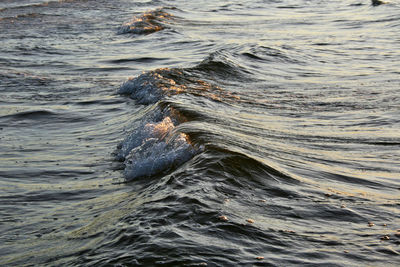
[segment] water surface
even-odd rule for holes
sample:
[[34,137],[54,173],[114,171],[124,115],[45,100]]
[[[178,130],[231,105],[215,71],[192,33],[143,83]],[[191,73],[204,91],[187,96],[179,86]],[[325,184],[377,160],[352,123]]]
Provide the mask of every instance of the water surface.
[[400,193],[400,4],[396,1],[374,7],[370,1],[313,1],[307,0],[241,1],[102,1],[80,0],[58,1],[24,0],[0,2],[0,264],[7,266],[75,266],[197,265],[222,266],[249,265],[285,266],[305,265],[354,266],[395,266],[399,263]]

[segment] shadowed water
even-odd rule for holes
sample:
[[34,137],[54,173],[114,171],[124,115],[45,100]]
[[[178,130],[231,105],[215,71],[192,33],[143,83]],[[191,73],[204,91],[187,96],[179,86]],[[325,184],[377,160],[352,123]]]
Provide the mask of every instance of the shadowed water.
[[373,1],[313,1],[293,0],[259,1],[101,1],[81,0],[57,1],[26,0],[0,2],[0,266],[150,266],[157,265],[180,266],[252,266],[322,266],[398,266],[400,250],[400,97],[400,3],[394,0],[384,4]]

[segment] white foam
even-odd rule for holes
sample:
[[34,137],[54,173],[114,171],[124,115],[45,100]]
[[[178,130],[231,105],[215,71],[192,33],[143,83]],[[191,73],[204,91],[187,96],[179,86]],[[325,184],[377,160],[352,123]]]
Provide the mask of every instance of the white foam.
[[176,126],[171,118],[168,116],[161,121],[157,122],[149,122],[144,124],[135,131],[127,138],[123,141],[119,155],[124,160],[125,168],[125,175],[128,180],[143,176],[150,176],[182,164],[191,158],[197,153],[198,149],[191,144],[187,135],[183,133],[174,133]]
[[154,10],[143,13],[140,17],[135,17],[130,20],[126,22],[119,28],[118,33],[121,34],[131,33],[134,34],[147,34],[159,31],[164,29],[163,22],[171,18],[172,15],[159,9]]
[[156,70],[144,73],[135,78],[130,78],[120,86],[117,93],[124,94],[129,94],[131,98],[135,99],[141,104],[150,104],[155,103],[163,98],[163,97],[181,93],[186,92],[187,86],[179,84],[174,80],[168,77],[173,73],[177,75],[182,75],[182,73],[175,69],[162,68]]
[[124,94],[129,94],[131,98],[135,99],[141,104],[149,104],[154,103],[158,101],[162,98],[162,90],[158,87],[157,82],[152,76],[147,73],[141,75],[136,78],[128,80],[121,85],[117,93]]

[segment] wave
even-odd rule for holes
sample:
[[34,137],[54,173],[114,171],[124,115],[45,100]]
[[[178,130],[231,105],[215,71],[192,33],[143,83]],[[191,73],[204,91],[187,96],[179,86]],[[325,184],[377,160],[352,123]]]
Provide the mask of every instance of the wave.
[[[246,81],[247,69],[225,51],[216,51],[198,64],[190,68],[161,68],[146,72],[136,77],[131,77],[120,86],[116,93],[127,95],[139,104],[146,105],[154,104],[150,111],[140,118],[138,124],[135,128],[118,147],[117,159],[124,162],[125,168],[125,175],[128,180],[143,176],[150,176],[171,169],[184,163],[204,149],[204,145],[193,144],[189,135],[180,131],[189,119],[198,119],[202,117],[196,110],[192,112],[186,108],[173,102],[168,104],[166,100],[178,95],[185,95],[196,101],[202,98],[208,101],[219,102],[226,104],[236,104],[242,100],[239,94],[225,90],[217,85],[217,81],[230,79]],[[191,129],[185,129],[195,135]],[[185,117],[182,113],[190,115]]]
[[178,84],[175,80],[170,78],[171,75],[177,75],[182,74],[176,70],[164,69],[157,69],[157,70],[148,72],[141,75],[135,78],[130,78],[124,83],[120,87],[118,91],[119,94],[128,94],[132,98],[136,100],[141,104],[148,104],[155,103],[160,100],[166,95],[176,94],[184,89],[184,85]]
[[151,104],[161,100],[168,96],[180,94],[188,94],[205,97],[219,102],[228,101],[226,102],[238,101],[240,97],[219,87],[218,85],[208,82],[200,78],[201,75],[194,73],[199,70],[206,71],[214,71],[214,68],[211,69],[215,62],[208,63],[202,62],[197,67],[185,69],[173,68],[165,68],[157,69],[152,71],[146,72],[135,78],[130,78],[119,87],[118,92],[120,94],[127,94],[133,99],[137,100],[138,104]]
[[71,3],[80,2],[83,0],[58,0],[56,1],[45,1],[33,3],[27,3],[21,2],[23,3],[17,3],[17,1],[13,1],[15,2],[3,8],[0,8],[0,12],[5,12],[11,10],[28,9],[46,7],[56,7],[64,3]]
[[379,0],[371,0],[371,5],[374,6],[378,6],[383,4],[387,4],[387,2]]
[[10,114],[4,115],[0,115],[0,125],[9,125],[7,126],[15,125],[36,124],[40,122],[40,125],[63,123],[69,122],[70,123],[78,123],[90,120],[90,119],[80,115],[76,113],[68,112],[63,112],[53,111],[42,109],[44,110],[36,110],[22,111]]
[[33,110],[31,111],[18,112],[16,113],[3,116],[0,116],[0,119],[6,118],[19,119],[29,119],[33,120],[40,119],[44,117],[56,116],[56,113],[46,110]]
[[139,177],[146,176],[151,176],[171,169],[182,164],[187,161],[203,149],[203,147],[192,143],[188,135],[178,131],[177,127],[184,118],[177,111],[170,107],[164,109],[156,108],[142,117],[139,126],[119,144],[117,156],[118,160],[123,161],[125,166],[125,177],[129,180]]
[[240,101],[239,97],[202,78],[215,76],[216,71],[225,72],[228,65],[215,59],[211,56],[193,68],[162,68],[144,73],[134,78],[130,78],[120,86],[117,93],[128,95],[139,104],[147,105],[154,104],[150,111],[140,118],[137,126],[119,146],[117,154],[118,160],[123,161],[125,166],[125,175],[128,180],[143,176],[149,176],[166,171],[182,164],[203,150],[203,145],[193,144],[188,134],[179,131],[179,126],[189,120],[176,108],[169,104],[159,102],[171,96],[182,94],[205,98],[212,101],[223,102],[233,102]]
[[138,17],[134,17],[130,20],[124,23],[118,30],[118,34],[125,34],[129,33],[134,34],[148,34],[156,32],[162,30],[166,28],[165,22],[172,19],[173,15],[164,11],[163,9],[157,9],[155,10],[151,10],[146,12]]
[[26,14],[19,14],[14,16],[8,17],[4,17],[0,18],[0,21],[10,21],[12,22],[16,20],[30,18],[44,17],[45,16],[44,14],[34,13],[28,13]]

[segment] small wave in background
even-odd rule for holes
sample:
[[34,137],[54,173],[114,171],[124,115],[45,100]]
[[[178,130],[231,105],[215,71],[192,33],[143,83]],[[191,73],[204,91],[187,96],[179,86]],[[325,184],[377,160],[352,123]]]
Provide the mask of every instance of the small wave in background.
[[159,31],[165,29],[166,22],[173,19],[173,15],[166,12],[162,9],[157,9],[155,10],[148,11],[138,17],[135,17],[130,20],[126,22],[119,28],[118,33],[123,34],[129,33],[132,34],[148,34]]
[[399,104],[399,5],[395,0],[384,4],[377,1],[233,1],[221,3],[168,1],[38,1],[0,2],[0,187],[0,265],[79,266],[137,266],[170,265],[219,266],[254,265],[281,266],[316,265],[348,266],[373,265],[397,266],[400,251],[399,182],[400,167]]

